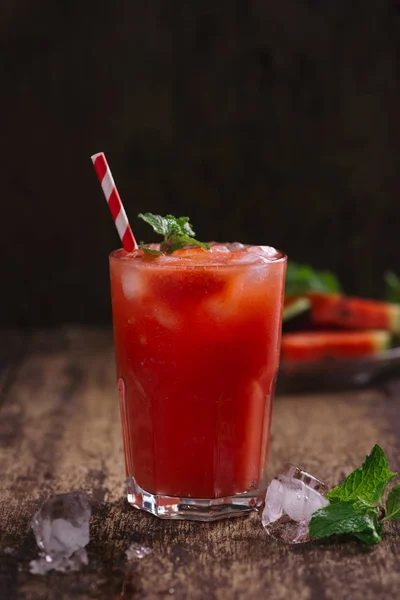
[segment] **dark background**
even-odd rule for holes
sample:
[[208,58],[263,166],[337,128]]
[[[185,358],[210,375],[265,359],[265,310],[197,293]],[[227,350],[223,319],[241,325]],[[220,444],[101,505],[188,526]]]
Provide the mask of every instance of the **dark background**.
[[190,214],[199,238],[273,244],[287,252],[292,259],[336,270],[348,292],[379,297],[383,292],[383,273],[388,267],[400,273],[399,223],[400,219],[400,3],[396,1],[263,0],[109,1],[2,0],[0,20],[1,108],[0,135],[2,292],[0,296],[0,326],[31,326],[73,322],[101,323],[110,321],[107,255],[120,244],[89,157],[97,151],[105,151],[137,237],[149,241],[149,231],[135,218],[138,211]]

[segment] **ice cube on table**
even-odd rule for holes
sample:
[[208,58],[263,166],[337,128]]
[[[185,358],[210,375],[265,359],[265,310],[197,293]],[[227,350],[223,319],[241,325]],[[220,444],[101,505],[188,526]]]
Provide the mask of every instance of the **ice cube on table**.
[[152,549],[137,542],[133,542],[128,548],[125,553],[127,558],[127,560],[131,561],[137,559],[141,559],[148,555],[152,553]]
[[262,522],[268,533],[277,540],[293,543],[301,543],[309,540],[308,531],[308,524],[314,511],[328,505],[329,501],[323,495],[326,491],[325,484],[306,472],[293,465],[289,465],[286,471],[273,479],[267,490],[264,509],[262,515]]
[[88,564],[87,554],[85,548],[89,541],[89,527],[91,511],[89,498],[85,492],[79,490],[73,492],[51,496],[34,515],[32,521],[32,526],[38,546],[42,551],[39,559],[31,562],[30,569],[32,573],[43,574],[52,569],[61,571],[78,570],[82,564]]

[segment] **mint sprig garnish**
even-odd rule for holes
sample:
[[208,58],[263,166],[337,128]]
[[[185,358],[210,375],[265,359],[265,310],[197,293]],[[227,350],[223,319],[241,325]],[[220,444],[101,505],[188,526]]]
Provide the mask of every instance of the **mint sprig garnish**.
[[383,527],[381,522],[386,521],[400,520],[400,484],[392,488],[388,495],[385,509],[382,504],[385,491],[387,486],[397,474],[389,471],[387,459],[381,447],[376,444],[361,467],[352,472],[345,480],[326,495],[330,502],[327,506],[314,512],[309,524],[309,531],[310,539],[328,537],[335,534],[351,534],[361,541],[369,545],[374,545],[382,540]]
[[143,251],[151,255],[157,256],[162,254],[164,253],[159,250],[155,249],[149,247],[148,245],[144,244],[144,242],[140,241],[139,246]]
[[175,217],[172,215],[161,216],[150,213],[141,213],[137,216],[142,219],[151,226],[156,233],[163,236],[164,238],[160,245],[160,250],[155,250],[140,241],[140,248],[150,254],[170,254],[179,249],[189,246],[198,246],[208,250],[210,245],[199,241],[194,238],[195,234],[188,217]]

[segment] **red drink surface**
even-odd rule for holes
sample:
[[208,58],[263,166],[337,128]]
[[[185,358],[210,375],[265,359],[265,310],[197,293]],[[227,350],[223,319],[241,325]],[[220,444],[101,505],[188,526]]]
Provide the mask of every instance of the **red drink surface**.
[[286,258],[274,249],[266,247],[248,247],[215,245],[210,251],[197,248],[181,250],[168,256],[150,257],[139,250],[130,255],[120,249],[110,256],[111,285],[115,344],[118,377],[125,381],[125,408],[122,415],[127,476],[133,476],[140,487],[153,494],[198,498],[216,498],[257,490],[262,482],[268,449],[272,396],[279,361],[281,322]]

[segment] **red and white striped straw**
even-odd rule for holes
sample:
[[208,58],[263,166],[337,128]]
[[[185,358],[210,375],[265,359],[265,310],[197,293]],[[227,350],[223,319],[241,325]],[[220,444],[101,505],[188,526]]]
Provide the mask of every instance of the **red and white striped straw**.
[[133,234],[126,214],[112,175],[106,159],[103,152],[92,155],[91,157],[94,167],[101,185],[109,207],[124,249],[129,253],[138,248],[135,238]]

